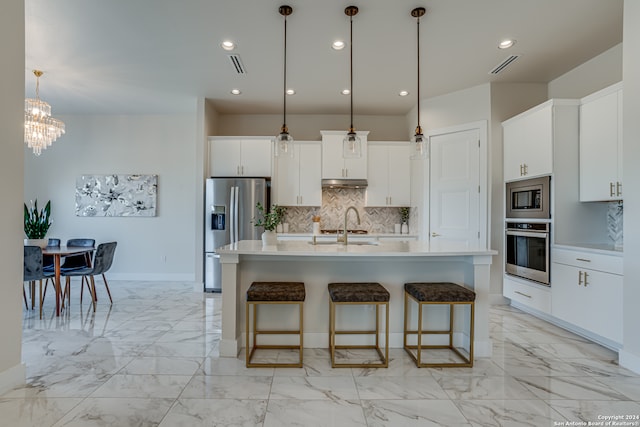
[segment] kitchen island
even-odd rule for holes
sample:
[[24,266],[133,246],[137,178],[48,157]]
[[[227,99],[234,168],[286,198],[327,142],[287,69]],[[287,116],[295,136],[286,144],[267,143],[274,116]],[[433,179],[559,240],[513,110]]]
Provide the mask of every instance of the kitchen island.
[[[444,281],[467,285],[476,292],[475,313],[475,356],[490,357],[492,349],[488,325],[490,263],[495,251],[455,241],[430,243],[421,241],[379,242],[363,244],[313,244],[309,241],[283,241],[274,246],[263,246],[261,241],[246,240],[219,248],[222,268],[222,338],[220,342],[220,357],[237,357],[244,341],[244,307],[246,291],[253,281],[301,281],[305,283],[306,297],[304,308],[304,347],[326,349],[328,341],[328,314],[329,310],[327,284],[331,282],[380,282],[390,293],[390,348],[401,348],[403,341],[404,283]],[[371,316],[371,310],[364,306],[345,315],[342,320],[352,327],[360,327],[364,318]],[[270,327],[270,312],[261,315],[261,323]],[[440,314],[440,318],[447,318],[444,312],[433,310],[432,315]],[[279,322],[283,321],[283,309],[278,309]]]

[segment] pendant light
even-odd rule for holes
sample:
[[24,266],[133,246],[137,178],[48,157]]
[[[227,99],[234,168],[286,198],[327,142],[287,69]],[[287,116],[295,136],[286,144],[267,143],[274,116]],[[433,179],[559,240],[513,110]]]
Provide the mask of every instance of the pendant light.
[[353,124],[353,17],[358,13],[359,9],[355,6],[349,6],[345,9],[345,13],[350,19],[350,94],[349,92],[350,100],[350,126],[347,134],[343,140],[343,158],[358,158],[362,157],[362,145],[360,137],[356,133]]
[[416,18],[417,26],[417,121],[417,125],[413,139],[411,154],[411,159],[426,159],[428,150],[427,142],[422,130],[420,122],[420,18],[425,15],[426,11],[422,6],[411,10],[411,16]]
[[36,98],[25,98],[25,106],[24,141],[28,147],[32,149],[34,154],[39,156],[42,150],[47,148],[63,134],[65,133],[65,124],[61,121],[51,117],[51,106],[46,102],[41,100],[39,96],[39,78],[43,75],[43,71],[37,70],[33,70],[36,80]]
[[286,123],[286,101],[287,91],[286,83],[287,69],[286,65],[287,53],[287,16],[291,15],[292,11],[292,7],[285,5],[279,6],[279,12],[284,18],[284,69],[283,76],[284,74],[283,95],[283,123],[279,134],[275,138],[275,156],[287,156],[293,158],[294,154],[293,139],[289,133]]

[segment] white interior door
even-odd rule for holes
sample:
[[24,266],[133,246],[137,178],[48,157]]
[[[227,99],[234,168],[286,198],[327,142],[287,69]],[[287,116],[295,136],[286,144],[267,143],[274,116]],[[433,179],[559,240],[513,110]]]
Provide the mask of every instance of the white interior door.
[[430,236],[431,240],[444,239],[467,241],[474,244],[480,241],[480,151],[479,145],[480,137],[478,128],[468,130],[431,136],[430,141],[431,152],[430,159]]

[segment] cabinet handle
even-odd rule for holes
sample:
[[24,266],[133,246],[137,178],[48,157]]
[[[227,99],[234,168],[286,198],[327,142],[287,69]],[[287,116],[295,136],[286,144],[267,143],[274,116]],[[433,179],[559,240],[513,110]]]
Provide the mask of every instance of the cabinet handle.
[[392,197],[390,196],[388,197],[389,201],[388,204],[391,205],[392,205]]
[[610,182],[610,197],[614,197],[615,195],[614,187],[614,183],[612,182]]
[[434,232],[433,231],[431,236],[434,237],[442,236],[438,233]]
[[303,196],[300,195],[299,198],[299,204],[302,204]]
[[591,260],[582,258],[576,258],[576,261],[589,262],[591,262]]
[[345,168],[345,177],[348,177],[348,168]]
[[519,291],[515,291],[515,293],[528,298],[532,298],[531,296],[526,294]]
[[583,284],[583,277],[582,279],[583,272],[581,271],[579,271],[579,279],[578,284],[579,286]]
[[622,196],[621,187],[622,186],[621,182],[616,182],[616,195],[618,196]]
[[588,273],[586,272],[584,272],[584,285],[585,287],[589,284],[587,278],[588,280]]
[[520,176],[523,176],[524,174],[523,170],[523,166],[524,165],[520,164]]
[[528,165],[526,164],[524,164],[524,175],[528,175]]
[[244,166],[241,166],[241,174],[244,175]]
[[238,165],[236,168],[236,174],[239,175],[240,175],[240,168]]

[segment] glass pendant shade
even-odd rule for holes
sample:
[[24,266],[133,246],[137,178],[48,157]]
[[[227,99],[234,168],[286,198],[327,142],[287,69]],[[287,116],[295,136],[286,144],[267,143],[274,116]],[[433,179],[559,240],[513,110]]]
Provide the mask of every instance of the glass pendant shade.
[[422,133],[422,128],[418,127],[415,134],[412,139],[411,159],[426,159],[428,156],[428,146],[426,137]]
[[361,139],[355,132],[351,129],[343,139],[343,158],[362,158],[362,144]]
[[283,127],[280,134],[275,137],[275,156],[280,157],[287,157],[294,158],[294,152],[293,139],[290,135],[286,127]]
[[37,80],[36,87],[36,98],[29,98],[25,99],[25,122],[24,141],[27,146],[32,149],[34,154],[39,156],[43,150],[52,145],[61,135],[65,133],[65,126],[63,122],[51,117],[51,106],[39,98],[39,77],[43,74],[41,70],[33,70]]

